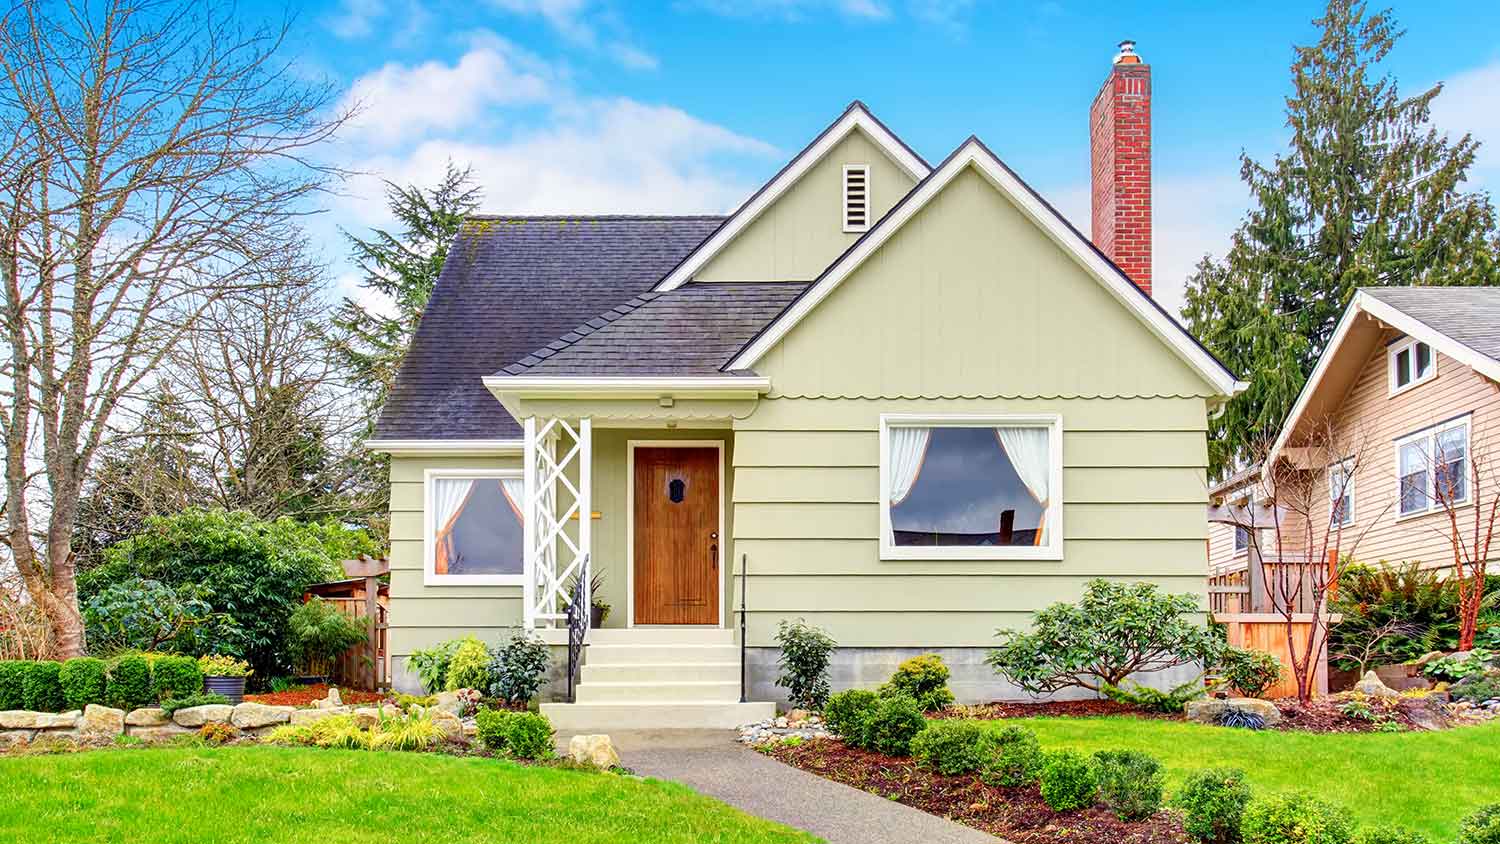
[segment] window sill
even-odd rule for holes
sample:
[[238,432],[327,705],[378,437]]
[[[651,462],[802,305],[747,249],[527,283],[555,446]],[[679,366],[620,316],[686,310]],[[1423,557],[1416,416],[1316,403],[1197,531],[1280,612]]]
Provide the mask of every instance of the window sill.
[[1436,378],[1436,373],[1412,382],[1404,386],[1391,388],[1388,392],[1388,399],[1393,399],[1410,391],[1417,387],[1430,382]]
[[436,587],[449,586],[524,586],[525,578],[524,574],[476,575],[439,575],[424,571],[423,585]]
[[[1398,513],[1394,520],[1396,522],[1401,522],[1408,521],[1431,515],[1447,513],[1447,508],[1443,507],[1433,507],[1424,510],[1403,514]],[[1466,499],[1461,501],[1455,502],[1451,505],[1455,510],[1467,508],[1473,501]]]
[[1013,561],[1061,561],[1063,557],[1062,549],[1049,546],[1014,546],[1002,548],[988,547],[979,548],[964,546],[895,546],[881,545],[880,560],[884,562],[936,561],[1008,562]]

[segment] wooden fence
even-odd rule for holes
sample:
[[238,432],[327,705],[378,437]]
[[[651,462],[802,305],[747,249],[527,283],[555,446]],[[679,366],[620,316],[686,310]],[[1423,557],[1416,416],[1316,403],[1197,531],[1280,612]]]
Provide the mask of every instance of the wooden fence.
[[[1326,576],[1327,594],[1324,599],[1323,618],[1317,625],[1319,638],[1326,640],[1327,627],[1340,619],[1327,613],[1326,604],[1335,592],[1337,559],[1332,553],[1326,562],[1297,555],[1285,555],[1275,560],[1263,559],[1253,552],[1245,568],[1211,575],[1208,586],[1209,606],[1215,621],[1225,625],[1230,645],[1266,652],[1276,657],[1282,666],[1282,679],[1264,694],[1269,698],[1295,697],[1298,691],[1292,667],[1293,653],[1305,655],[1314,627],[1314,599],[1318,575]],[[1313,660],[1313,693],[1321,696],[1328,693],[1328,666],[1326,643]],[[1291,609],[1291,632],[1288,636],[1287,606]]]
[[369,690],[384,690],[391,685],[391,658],[388,646],[388,584],[381,582],[381,576],[390,572],[386,560],[363,559],[345,560],[343,564],[349,579],[310,586],[304,596],[304,601],[319,597],[338,608],[345,616],[365,622],[368,640],[342,654],[331,665],[314,667],[314,673],[327,673],[332,681],[340,685]]

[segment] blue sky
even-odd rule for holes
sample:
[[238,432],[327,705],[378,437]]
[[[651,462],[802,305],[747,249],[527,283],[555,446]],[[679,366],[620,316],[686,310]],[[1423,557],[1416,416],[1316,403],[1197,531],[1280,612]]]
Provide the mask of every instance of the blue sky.
[[[347,103],[361,102],[364,111],[328,155],[362,174],[350,180],[315,230],[346,291],[353,283],[333,231],[383,223],[379,180],[431,183],[448,158],[472,166],[486,193],[485,210],[500,212],[721,212],[731,209],[857,97],[919,152],[935,163],[972,132],[1087,230],[1087,110],[1120,38],[1134,38],[1153,69],[1156,213],[1156,286],[1164,303],[1175,310],[1184,276],[1199,254],[1223,252],[1246,201],[1238,180],[1238,154],[1268,156],[1282,145],[1292,44],[1311,42],[1321,3],[1190,3],[966,2],[959,0],[688,0],[654,3],[597,0],[331,0],[298,8],[291,48],[303,73],[333,81]],[[1445,81],[1436,116],[1446,130],[1473,132],[1488,143],[1473,178],[1479,187],[1500,187],[1500,4],[1434,0],[1394,4],[1407,35],[1387,64],[1407,91]]]

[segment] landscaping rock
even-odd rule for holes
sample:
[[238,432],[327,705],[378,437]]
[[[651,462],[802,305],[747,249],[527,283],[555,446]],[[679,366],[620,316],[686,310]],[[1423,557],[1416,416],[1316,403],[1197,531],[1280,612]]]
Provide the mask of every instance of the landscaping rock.
[[124,732],[126,711],[90,703],[84,710],[82,718],[77,728],[83,737],[92,738],[111,738]]
[[355,726],[361,729],[367,729],[374,726],[379,723],[380,717],[379,711],[373,707],[360,707],[353,710],[353,717]]
[[189,734],[196,731],[168,722],[160,725],[133,727],[128,728],[128,735],[149,743],[155,743],[167,741],[177,736]]
[[457,691],[445,691],[437,694],[435,703],[432,708],[447,711],[456,716],[463,717],[465,706]]
[[575,762],[592,764],[600,768],[613,768],[620,767],[621,761],[608,735],[599,734],[595,735],[579,735],[572,737],[569,743],[569,755]]
[[0,751],[16,748],[22,748],[28,745],[34,736],[34,732],[29,730],[6,730],[0,732]]
[[126,714],[124,723],[128,726],[135,726],[144,727],[165,725],[171,721],[160,707],[147,707],[133,710]]
[[43,714],[27,710],[7,710],[0,712],[0,729],[13,730],[35,728],[38,716]]
[[53,730],[67,730],[76,729],[83,714],[81,710],[72,710],[67,712],[55,714],[45,713],[38,713],[34,724],[38,729]]
[[241,729],[252,729],[270,726],[288,722],[295,708],[288,706],[275,706],[252,702],[244,702],[234,706],[230,721],[234,727]]
[[321,699],[314,702],[315,707],[321,709],[335,709],[343,706],[341,694],[337,687],[330,687],[326,698]]
[[1368,671],[1354,687],[1353,691],[1372,697],[1383,698],[1394,698],[1399,697],[1399,692],[1386,685],[1374,671]]
[[1432,662],[1446,655],[1440,651],[1430,651],[1409,664],[1419,670]]
[[1219,716],[1227,709],[1232,708],[1250,712],[1262,718],[1266,726],[1278,725],[1283,719],[1282,713],[1272,702],[1264,700],[1242,697],[1238,698],[1218,699],[1206,698],[1188,702],[1185,711],[1186,719],[1193,722],[1209,724],[1215,724]]
[[465,736],[465,728],[462,720],[448,711],[435,711],[431,713],[432,722],[441,729],[448,740],[462,740]]
[[[761,722],[740,727],[737,740],[743,744],[754,745],[782,741],[793,737],[807,740],[833,737],[822,723],[822,719],[816,716],[810,716],[799,724],[793,724],[786,718],[766,720]],[[778,721],[784,722],[786,726],[778,726]]]
[[233,715],[234,707],[226,704],[211,704],[203,706],[191,707],[177,710],[171,718],[179,726],[195,728],[210,722],[228,722]]
[[295,726],[301,726],[311,724],[332,717],[349,714],[349,708],[344,706],[333,708],[295,709],[289,715],[289,723]]
[[1414,727],[1421,730],[1434,731],[1446,729],[1452,725],[1444,710],[1442,703],[1435,701],[1430,704],[1424,701],[1419,705],[1414,705],[1407,709],[1406,713]]
[[807,710],[800,709],[793,709],[786,715],[789,724],[794,725],[806,720],[810,714]]

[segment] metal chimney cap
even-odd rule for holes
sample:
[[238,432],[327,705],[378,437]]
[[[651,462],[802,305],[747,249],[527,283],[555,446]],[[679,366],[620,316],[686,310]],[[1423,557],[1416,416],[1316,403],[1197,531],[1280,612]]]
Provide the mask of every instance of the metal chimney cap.
[[1135,50],[1136,42],[1132,40],[1122,40],[1119,44],[1119,52],[1113,59],[1113,64],[1128,63],[1141,63],[1141,59]]

